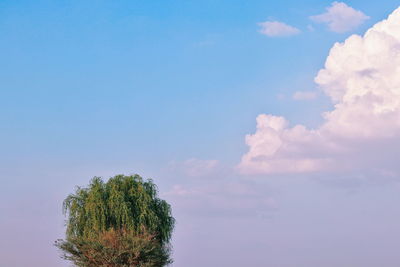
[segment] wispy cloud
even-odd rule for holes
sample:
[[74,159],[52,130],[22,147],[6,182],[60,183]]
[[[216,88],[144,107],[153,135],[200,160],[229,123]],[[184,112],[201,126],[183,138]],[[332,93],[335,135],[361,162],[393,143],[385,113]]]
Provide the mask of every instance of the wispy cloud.
[[300,101],[303,100],[312,100],[317,98],[317,93],[313,91],[296,91],[292,96],[293,99],[296,100]]
[[171,190],[165,193],[164,197],[168,198],[174,205],[176,209],[182,210],[186,213],[190,213],[196,210],[196,213],[205,214],[209,217],[220,216],[233,216],[252,215],[258,216],[272,211],[277,208],[275,200],[262,185],[253,184],[248,182],[217,182],[194,186],[177,184],[173,186]]
[[286,24],[282,22],[276,21],[265,21],[267,22],[262,22],[257,24],[262,28],[258,31],[262,34],[266,35],[270,37],[282,37],[296,35],[300,33],[301,31],[295,27]]
[[388,19],[381,22],[372,27],[364,36],[352,35],[343,43],[334,44],[323,68],[314,80],[334,103],[334,110],[323,113],[324,122],[315,129],[309,129],[302,125],[290,127],[288,122],[284,117],[262,114],[257,117],[257,129],[255,133],[246,136],[246,140],[249,150],[242,158],[239,168],[243,173],[299,173],[341,171],[356,171],[360,172],[400,174],[400,169],[396,160],[400,155],[400,92],[400,69],[392,66],[400,66],[400,55],[397,50],[400,45],[400,37],[398,30],[400,23],[400,7],[390,15]]
[[182,173],[187,176],[194,177],[206,176],[209,175],[217,170],[219,166],[219,161],[217,160],[206,160],[194,158],[192,158],[182,161],[174,161],[169,163],[169,166],[171,170],[176,171]]
[[370,18],[362,12],[351,7],[342,2],[333,2],[331,6],[327,8],[325,13],[318,15],[309,17],[311,20],[318,23],[323,23],[327,24],[329,29],[334,32],[341,33],[347,32],[353,30],[362,24],[366,20]]

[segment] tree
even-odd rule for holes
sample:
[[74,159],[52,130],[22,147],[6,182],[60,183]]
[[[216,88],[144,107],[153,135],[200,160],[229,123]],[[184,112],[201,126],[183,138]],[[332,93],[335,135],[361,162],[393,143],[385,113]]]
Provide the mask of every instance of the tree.
[[87,188],[78,187],[75,192],[66,198],[63,205],[63,210],[67,218],[66,240],[58,240],[55,245],[63,252],[63,258],[72,261],[77,267],[132,267],[136,266],[145,267],[162,267],[172,262],[170,258],[170,240],[175,221],[171,214],[171,207],[166,201],[159,199],[156,185],[150,180],[145,181],[138,175],[130,176],[118,175],[109,179],[106,183],[99,177],[94,177]]

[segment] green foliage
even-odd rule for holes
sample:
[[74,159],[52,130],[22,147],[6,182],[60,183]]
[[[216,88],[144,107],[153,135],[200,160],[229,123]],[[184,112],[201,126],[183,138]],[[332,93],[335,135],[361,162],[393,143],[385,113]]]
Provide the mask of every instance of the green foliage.
[[67,228],[67,238],[78,237],[90,237],[95,236],[99,233],[111,229],[119,229],[123,228],[134,231],[139,234],[145,230],[152,234],[154,233],[161,242],[169,242],[174,225],[174,220],[171,214],[171,209],[169,204],[157,197],[157,189],[155,184],[151,180],[145,181],[138,175],[130,176],[117,175],[104,183],[101,178],[97,177],[93,178],[87,188],[82,188],[78,187],[75,193],[68,196],[64,202],[64,213],[68,215]]
[[[71,260],[78,266],[90,267],[95,266],[151,266],[158,267],[169,262],[169,244],[175,221],[171,214],[171,207],[166,201],[159,199],[156,185],[150,180],[145,181],[138,175],[128,176],[118,175],[105,182],[99,177],[94,177],[87,188],[78,187],[75,192],[67,197],[63,204],[63,210],[67,217],[66,241],[60,240],[55,243],[64,253],[64,258]],[[148,265],[144,261],[139,265],[124,264],[120,265],[103,265],[88,263],[86,256],[96,254],[98,259],[105,259],[113,253],[119,254],[118,250],[123,247],[123,255],[130,255],[129,259],[134,259],[133,254],[147,255]],[[115,239],[124,244],[118,244],[118,249],[114,251],[105,244],[104,237],[113,234]],[[157,254],[159,258],[159,263],[151,265]]]

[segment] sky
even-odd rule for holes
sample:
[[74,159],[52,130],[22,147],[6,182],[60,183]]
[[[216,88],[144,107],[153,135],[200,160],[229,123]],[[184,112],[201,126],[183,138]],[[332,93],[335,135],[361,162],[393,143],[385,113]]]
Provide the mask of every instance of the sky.
[[268,1],[218,0],[88,1],[2,0],[0,7],[0,265],[10,267],[65,267],[71,265],[61,259],[53,244],[56,239],[64,237],[65,230],[62,201],[77,186],[86,186],[93,176],[108,178],[117,174],[137,174],[155,180],[161,197],[170,203],[177,222],[173,237],[174,267],[266,266],[277,267],[395,267],[399,266],[400,226],[400,169],[398,162],[400,148],[400,13],[398,1]]

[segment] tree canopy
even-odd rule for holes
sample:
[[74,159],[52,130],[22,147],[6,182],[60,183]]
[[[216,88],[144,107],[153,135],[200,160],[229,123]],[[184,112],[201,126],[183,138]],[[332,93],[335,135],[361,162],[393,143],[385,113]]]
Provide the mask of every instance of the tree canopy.
[[[158,256],[164,264],[169,263],[169,244],[175,221],[171,213],[171,207],[167,202],[159,198],[157,188],[152,180],[145,181],[138,175],[129,176],[117,175],[105,182],[99,177],[94,177],[88,187],[77,187],[75,193],[68,195],[63,204],[63,210],[67,218],[66,241],[58,240],[55,245],[65,252],[64,258],[71,260],[79,266],[95,266],[88,263],[91,257],[82,258],[85,254],[89,255],[103,253],[104,257],[118,252],[110,250],[110,240],[121,242],[112,247],[125,250],[123,257],[127,258],[128,252],[133,253],[129,260],[134,263],[133,254],[138,258],[145,256],[155,262],[154,257]],[[153,265],[103,265],[106,266],[165,266],[160,263]],[[141,252],[136,254],[135,250]],[[102,258],[97,255],[97,259]]]

